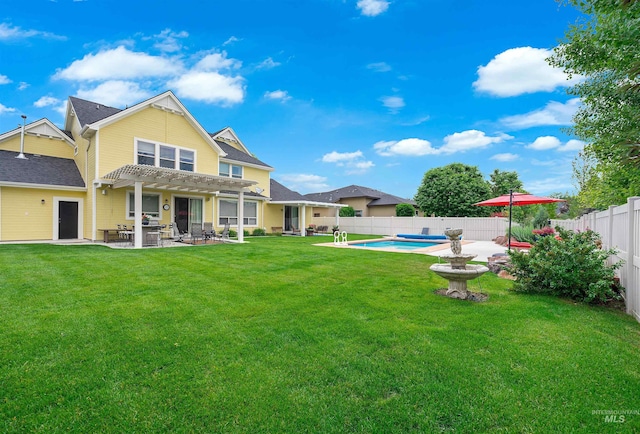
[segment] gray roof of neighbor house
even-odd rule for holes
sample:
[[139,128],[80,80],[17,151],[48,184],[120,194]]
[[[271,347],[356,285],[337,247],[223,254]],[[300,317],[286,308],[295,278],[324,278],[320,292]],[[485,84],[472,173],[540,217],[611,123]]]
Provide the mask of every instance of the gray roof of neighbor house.
[[81,126],[93,123],[99,121],[122,111],[122,109],[114,108],[102,104],[70,96],[69,98],[73,107],[76,116]]
[[308,201],[309,199],[297,192],[291,190],[286,187],[273,179],[270,179],[270,196],[272,200],[277,202],[282,201],[293,201],[297,202],[302,201]]
[[416,202],[410,199],[403,198],[370,188],[356,185],[349,186],[327,192],[306,194],[305,197],[309,200],[321,202],[326,202],[335,203],[340,201],[341,199],[365,197],[371,199],[367,206],[375,206],[396,205],[402,203],[408,203],[416,206]]
[[[221,140],[214,140],[222,149],[227,155],[226,157],[222,157],[224,158],[240,162],[252,164],[268,168],[272,168],[272,167],[261,161],[251,155],[237,149]],[[209,133],[212,137],[218,133]]]
[[78,187],[85,187],[85,184],[77,167],[74,160],[62,158],[29,154],[25,154],[27,160],[15,158],[19,152],[5,151],[0,151],[0,182],[6,182],[61,186]]

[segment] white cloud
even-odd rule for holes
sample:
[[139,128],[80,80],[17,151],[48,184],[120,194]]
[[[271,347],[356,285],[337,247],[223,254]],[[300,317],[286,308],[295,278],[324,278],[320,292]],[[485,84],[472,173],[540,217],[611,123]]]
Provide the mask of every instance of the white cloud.
[[146,53],[130,51],[122,45],[114,49],[103,50],[95,54],[88,54],[83,59],[74,61],[71,65],[64,69],[57,71],[53,78],[58,79],[89,81],[95,81],[125,79],[137,79],[151,77],[162,77],[177,74],[182,68],[181,62],[164,57],[152,56]]
[[426,122],[430,119],[430,116],[427,115],[420,118],[415,119],[415,120],[402,123],[399,125],[408,126],[416,126]]
[[227,53],[225,51],[208,54],[199,61],[197,63],[194,68],[195,70],[202,71],[217,71],[229,69],[236,69],[242,67],[242,62],[236,59],[231,58],[227,58]]
[[103,104],[116,107],[123,106],[139,102],[150,97],[152,93],[140,88],[138,83],[127,81],[121,81],[115,80],[102,83],[94,88],[81,88],[77,93],[78,97],[94,101],[98,101]]
[[527,146],[526,147],[530,149],[542,151],[543,150],[548,150],[558,148],[561,144],[560,140],[554,136],[541,136],[536,138],[534,142]]
[[15,112],[17,110],[14,108],[7,107],[0,103],[0,115],[2,114]]
[[537,126],[558,125],[571,125],[573,117],[580,105],[581,101],[579,98],[573,98],[564,103],[550,101],[544,108],[524,114],[505,117],[499,120],[507,127],[517,129],[523,129]]
[[386,96],[380,98],[384,106],[388,108],[392,113],[396,113],[397,111],[405,106],[405,103],[402,97],[394,96]]
[[361,10],[361,14],[367,16],[376,16],[385,12],[388,8],[389,2],[385,0],[358,0],[357,4],[357,8]]
[[349,175],[360,174],[366,173],[370,169],[376,165],[371,161],[361,161],[359,162],[355,162],[347,165],[347,169],[345,173]]
[[7,76],[0,74],[0,85],[8,84],[12,82]]
[[55,105],[60,103],[60,100],[56,98],[48,96],[44,96],[35,101],[33,105],[36,107],[40,108],[48,106]]
[[366,66],[367,68],[372,70],[376,72],[386,72],[391,71],[392,67],[385,62],[377,62],[375,63],[371,63]]
[[525,190],[530,192],[533,194],[541,195],[548,194],[555,192],[570,191],[574,188],[571,182],[571,176],[563,176],[561,177],[552,177],[524,183]]
[[210,103],[220,104],[225,106],[240,103],[244,100],[245,93],[244,80],[242,76],[226,76],[216,72],[192,71],[168,82],[169,87],[174,88],[179,96],[190,99]]
[[282,183],[292,190],[304,193],[311,191],[321,191],[326,190],[330,187],[326,182],[328,178],[317,175],[307,174],[284,174],[279,176],[278,181]]
[[582,141],[574,139],[568,141],[563,145],[558,148],[558,151],[565,152],[577,151],[581,151],[586,145],[586,143]]
[[438,149],[439,153],[450,154],[475,149],[482,149],[487,147],[492,144],[504,142],[502,141],[513,139],[513,137],[505,134],[499,134],[496,136],[487,136],[484,132],[477,130],[468,130],[462,132],[449,135],[444,138],[444,146]]
[[363,157],[363,152],[359,151],[348,153],[341,153],[334,151],[327,154],[323,155],[322,162],[329,163],[342,163],[342,162],[355,160]]
[[271,69],[281,65],[281,63],[275,61],[270,57],[268,57],[268,58],[261,62],[257,67],[257,69]]
[[29,84],[25,82],[20,82],[18,88],[18,90],[23,90],[29,87]]
[[381,156],[416,156],[433,155],[438,153],[438,150],[433,148],[429,141],[416,138],[410,138],[397,141],[382,141],[378,142],[373,145],[374,150]]
[[500,97],[507,97],[543,91],[549,92],[561,86],[569,86],[581,80],[581,77],[575,77],[570,80],[567,79],[567,75],[559,68],[552,67],[544,60],[553,54],[552,50],[528,47],[519,47],[507,50],[497,55],[486,65],[478,67],[478,79],[472,84],[476,90]]
[[64,36],[57,35],[53,33],[43,31],[33,30],[24,30],[19,27],[11,26],[5,23],[0,23],[0,40],[7,39],[5,40],[14,39],[23,39],[35,37],[38,37],[46,39],[59,40],[65,40],[68,39]]
[[503,153],[499,154],[496,154],[489,158],[492,160],[495,160],[501,162],[509,162],[517,160],[520,157],[516,154],[508,153]]
[[277,91],[265,92],[264,97],[265,99],[274,100],[278,100],[282,102],[284,102],[292,98],[289,96],[287,91],[279,90],[275,90]]
[[158,40],[153,46],[163,52],[171,53],[180,51],[183,48],[179,40],[179,39],[183,39],[189,36],[188,32],[184,31],[179,32],[175,32],[170,29],[165,29],[158,34],[153,36]]
[[234,36],[232,36],[226,40],[223,44],[223,46],[225,46],[239,41],[242,40]]

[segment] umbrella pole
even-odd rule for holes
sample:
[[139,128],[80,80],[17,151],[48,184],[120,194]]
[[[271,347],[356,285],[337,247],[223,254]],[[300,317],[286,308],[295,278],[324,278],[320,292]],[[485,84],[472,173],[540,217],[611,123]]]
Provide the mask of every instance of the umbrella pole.
[[511,237],[512,217],[512,211],[513,193],[513,189],[510,189],[509,206],[509,215],[508,236],[508,250],[510,253],[511,247]]

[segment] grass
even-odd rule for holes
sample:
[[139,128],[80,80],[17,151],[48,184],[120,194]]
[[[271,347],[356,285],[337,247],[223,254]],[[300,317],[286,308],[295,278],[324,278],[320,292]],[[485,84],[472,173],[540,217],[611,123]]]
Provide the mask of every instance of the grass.
[[[428,256],[310,246],[320,238],[264,237],[243,245],[214,245],[172,249],[114,250],[97,246],[6,245],[0,248],[0,432],[250,432],[637,432],[640,428],[640,414],[626,416],[624,424],[607,422],[593,410],[640,410],[640,324],[620,312],[547,297],[510,293],[511,282],[487,274],[480,279],[481,290],[489,294],[487,303],[465,302],[435,295],[434,290],[447,284],[427,269],[436,259]],[[479,292],[478,281],[471,281],[471,289]]]

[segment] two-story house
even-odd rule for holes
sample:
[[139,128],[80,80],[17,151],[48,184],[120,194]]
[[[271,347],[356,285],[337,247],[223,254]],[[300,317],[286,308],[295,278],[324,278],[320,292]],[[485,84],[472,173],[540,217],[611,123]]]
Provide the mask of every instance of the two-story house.
[[245,230],[277,227],[288,233],[311,220],[312,207],[336,208],[335,204],[310,202],[278,183],[272,197],[271,166],[254,157],[230,127],[214,133],[207,132],[171,91],[124,109],[119,109],[73,97],[68,100],[64,128],[59,128],[47,119],[41,119],[0,135],[0,241],[79,239],[100,240],[100,228],[112,228],[119,224],[129,224],[136,228],[136,247],[142,246],[141,225],[143,214],[163,224],[172,223],[185,233],[194,225],[210,222],[219,229],[227,223],[236,231],[241,242]]

